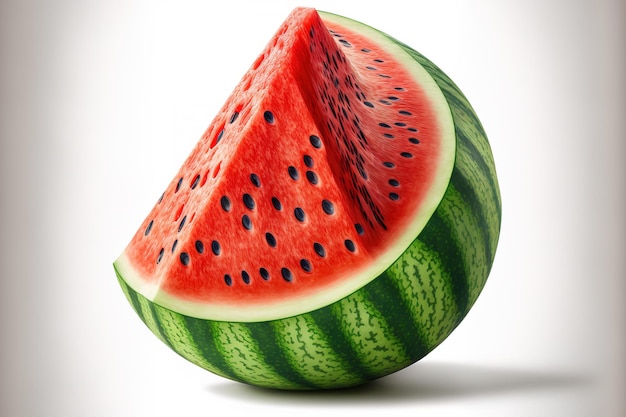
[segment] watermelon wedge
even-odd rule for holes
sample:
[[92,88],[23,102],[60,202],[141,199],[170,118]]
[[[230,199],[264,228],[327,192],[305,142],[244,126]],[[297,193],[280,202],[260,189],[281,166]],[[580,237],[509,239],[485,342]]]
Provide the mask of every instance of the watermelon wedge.
[[481,125],[465,97],[448,77],[422,55],[387,35],[354,20],[301,7],[293,11],[248,70],[114,265],[120,283],[129,301],[146,325],[179,355],[221,376],[255,385],[285,389],[337,388],[356,385],[397,371],[419,360],[447,337],[467,313],[483,288],[494,258],[500,228],[501,202],[491,150]]

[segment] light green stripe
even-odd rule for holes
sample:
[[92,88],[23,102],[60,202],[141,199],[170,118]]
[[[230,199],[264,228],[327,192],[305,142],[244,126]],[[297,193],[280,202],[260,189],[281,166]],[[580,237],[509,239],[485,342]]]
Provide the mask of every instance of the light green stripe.
[[484,237],[479,225],[466,201],[454,187],[450,186],[447,191],[444,203],[439,206],[438,212],[442,220],[449,225],[450,238],[458,243],[458,247],[462,249],[461,253],[462,259],[457,261],[462,263],[466,274],[468,294],[467,310],[474,303],[483,287],[487,277],[491,260],[486,259],[485,244]]
[[401,369],[411,362],[410,358],[399,339],[394,334],[382,315],[368,298],[365,291],[359,291],[345,298],[331,306],[335,315],[339,319],[343,331],[363,365],[374,375],[382,375]]
[[166,337],[162,331],[154,315],[152,306],[155,305],[140,294],[137,294],[138,303],[139,305],[140,311],[138,312],[144,322],[151,331],[162,341],[169,346],[171,346],[168,341]]
[[430,350],[443,341],[454,328],[460,313],[453,292],[450,277],[446,274],[440,258],[436,252],[432,251],[421,241],[416,240],[402,257],[387,272],[394,280],[399,289],[400,294],[411,313],[411,318],[420,330],[423,341]]
[[328,338],[316,324],[310,315],[302,315],[278,321],[272,323],[278,336],[278,342],[290,364],[304,379],[321,388],[352,386],[363,380],[360,376],[348,370],[349,366],[333,348]]
[[239,323],[219,322],[212,322],[217,347],[223,356],[225,361],[237,377],[254,385],[287,389],[300,389],[305,388],[290,381],[284,378],[271,367],[263,356],[255,341],[251,336],[249,329],[246,324]]

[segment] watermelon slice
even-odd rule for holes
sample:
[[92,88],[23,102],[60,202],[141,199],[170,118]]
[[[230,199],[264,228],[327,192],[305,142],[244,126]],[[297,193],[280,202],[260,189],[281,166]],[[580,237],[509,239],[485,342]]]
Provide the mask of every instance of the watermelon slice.
[[500,197],[490,148],[480,123],[462,93],[438,68],[409,47],[382,33],[350,19],[302,7],[293,11],[242,79],[114,265],[119,280],[131,304],[152,331],[183,357],[217,374],[251,384],[285,389],[332,388],[355,385],[393,372],[420,359],[443,340],[464,317],[482,289],[493,261],[500,227]]

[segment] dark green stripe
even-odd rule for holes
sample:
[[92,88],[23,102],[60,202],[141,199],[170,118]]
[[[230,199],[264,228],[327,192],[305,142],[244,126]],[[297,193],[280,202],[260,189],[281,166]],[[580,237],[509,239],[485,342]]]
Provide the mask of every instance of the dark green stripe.
[[143,313],[137,297],[137,293],[128,287],[128,294],[131,299],[131,304],[133,308],[144,324],[147,325],[147,323]]
[[371,373],[359,360],[359,355],[353,348],[349,338],[345,333],[341,325],[340,321],[333,312],[332,305],[309,313],[316,325],[324,334],[329,344],[341,358],[347,370],[363,381],[375,379],[377,376]]
[[142,321],[150,330],[154,332],[154,330],[150,328],[148,321],[145,316],[139,298],[149,302],[145,303],[149,307],[148,309],[153,321],[162,337],[162,341],[173,350],[171,343],[167,340],[167,336],[163,330],[154,310],[154,304],[128,286],[116,268],[116,272],[119,281],[126,291],[125,291],[131,300],[131,304],[135,311]]
[[411,319],[412,313],[400,293],[400,288],[396,283],[394,277],[386,272],[385,272],[364,288],[368,297],[380,311],[386,312],[384,318],[388,327],[396,338],[401,342],[406,352],[412,361],[417,361],[428,353],[429,349],[427,345],[424,341],[419,326]]
[[462,261],[463,257],[462,250],[458,247],[459,242],[452,238],[454,234],[450,227],[441,217],[438,210],[436,211],[418,238],[431,250],[437,252],[442,262],[442,266],[445,270],[443,273],[450,277],[452,290],[459,312],[458,323],[463,318],[466,313],[469,306],[469,290],[467,272]]
[[277,342],[277,336],[275,331],[270,322],[260,322],[258,323],[249,323],[248,328],[253,339],[256,343],[264,359],[266,364],[273,368],[277,374],[294,384],[306,388],[314,389],[319,387],[307,380],[290,365],[289,360],[281,347]]
[[209,321],[181,315],[198,349],[207,360],[211,364],[221,371],[223,375],[234,380],[240,380],[226,362],[223,356],[219,351],[216,344],[214,335]]
[[[168,337],[167,333],[164,329],[158,316],[155,310],[156,306],[157,305],[150,301],[148,303],[150,313],[151,313],[153,320],[157,327],[159,334],[162,335],[164,343],[173,350],[176,351],[173,346]],[[142,295],[137,293],[138,297],[143,297]]]
[[491,193],[491,198],[494,206],[499,217],[501,216],[501,205],[499,192],[499,188],[494,176],[490,174],[491,170],[490,165],[484,159],[480,151],[476,148],[474,144],[461,130],[457,129],[457,139],[462,142],[463,146],[467,147],[467,150],[463,150],[463,158],[469,158],[473,160],[477,163],[480,170],[484,174],[484,178],[488,181],[489,187],[488,187]]
[[469,157],[476,162],[480,170],[484,175],[485,178],[489,183],[490,188],[492,191],[493,202],[500,203],[500,197],[498,193],[499,188],[494,175],[493,174],[494,167],[491,161],[486,161],[487,155],[485,155],[477,148],[475,143],[469,138],[464,129],[460,128],[457,124],[456,132],[457,140],[462,143],[459,144],[468,148],[463,150]]
[[144,321],[143,317],[141,313],[139,302],[136,294],[125,282],[115,266],[114,266],[115,272],[119,283],[122,288],[124,293],[126,296],[132,307],[142,320]]

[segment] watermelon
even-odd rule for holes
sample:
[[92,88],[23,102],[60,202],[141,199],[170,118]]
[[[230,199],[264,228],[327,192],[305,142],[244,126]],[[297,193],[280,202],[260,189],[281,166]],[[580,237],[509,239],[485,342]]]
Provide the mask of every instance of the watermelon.
[[390,374],[419,360],[442,342],[466,315],[482,290],[493,262],[500,229],[501,202],[492,153],[484,131],[470,104],[454,83],[425,57],[392,37],[351,19],[303,7],[293,11],[250,67],[113,266],[120,284],[133,309],[158,338],[185,359],[225,378],[263,387],[297,390],[349,387]]

